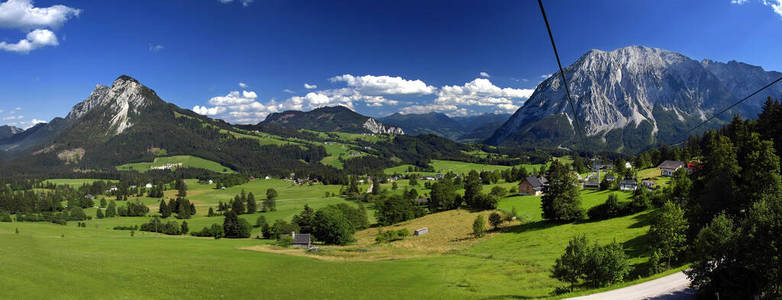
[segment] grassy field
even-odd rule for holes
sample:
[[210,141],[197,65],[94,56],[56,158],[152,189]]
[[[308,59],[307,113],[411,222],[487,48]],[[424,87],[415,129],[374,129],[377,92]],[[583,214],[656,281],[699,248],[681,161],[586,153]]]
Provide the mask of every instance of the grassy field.
[[177,164],[181,163],[183,167],[199,168],[221,173],[234,173],[234,171],[215,162],[193,156],[185,155],[179,156],[161,157],[155,158],[153,162],[145,162],[124,164],[116,167],[117,170],[122,171],[128,171],[135,170],[143,173],[149,170],[153,167],[158,167],[165,166],[168,164]]
[[[193,298],[247,298],[286,299],[295,297],[369,299],[385,298],[448,299],[556,298],[552,291],[565,284],[549,278],[551,266],[573,236],[583,234],[603,245],[615,240],[623,245],[633,266],[640,266],[647,261],[645,246],[651,211],[598,222],[584,221],[561,225],[546,223],[541,218],[540,197],[512,195],[501,199],[498,210],[510,212],[514,207],[521,217],[519,222],[507,223],[480,240],[471,236],[471,225],[476,215],[488,216],[490,211],[477,212],[456,210],[434,214],[392,226],[410,230],[429,226],[431,234],[388,244],[375,244],[374,238],[379,228],[372,228],[356,233],[357,243],[346,246],[323,246],[315,258],[301,250],[287,250],[271,246],[271,241],[251,239],[232,240],[163,235],[150,233],[111,230],[116,225],[138,225],[149,221],[150,217],[128,217],[88,220],[86,228],[79,228],[74,221],[65,226],[43,223],[0,223],[0,284],[0,298],[129,298],[152,299]],[[213,224],[222,224],[223,217],[205,217],[209,208],[230,200],[243,190],[253,193],[258,201],[264,200],[266,188],[278,190],[277,211],[239,216],[254,224],[258,215],[264,215],[268,223],[278,219],[289,220],[307,204],[315,209],[337,203],[358,204],[339,197],[325,197],[339,192],[340,186],[296,185],[282,179],[256,180],[222,190],[188,179],[188,198],[196,205],[198,214],[188,221],[191,231]],[[604,202],[612,191],[581,191],[582,205],[586,209]],[[437,161],[438,168],[464,172],[473,168],[488,170],[508,167]],[[153,216],[160,199],[142,197],[140,201],[151,207]],[[501,182],[483,187],[487,193],[493,186],[512,187],[518,184]],[[79,185],[87,180],[52,180],[57,183]],[[408,180],[400,180],[395,194],[409,187]],[[622,201],[628,201],[631,193],[614,191]],[[629,278],[636,279],[643,268],[639,267]],[[371,205],[366,204],[372,223],[374,219]],[[416,189],[422,194],[428,193],[421,183]],[[96,208],[89,208],[86,213],[94,216]],[[391,190],[391,184],[382,184],[383,189]],[[173,197],[173,191],[166,191],[166,197]],[[252,236],[259,234],[259,229],[255,228]]]
[[[511,168],[510,166],[480,164],[458,161],[436,160],[432,160],[431,165],[435,171],[433,172],[411,172],[414,173],[424,175],[430,175],[438,173],[444,174],[449,172],[453,172],[456,174],[468,174],[471,170],[482,171],[488,171],[503,170]],[[414,166],[407,164],[384,169],[384,174],[403,174],[408,173],[408,168]],[[540,164],[522,164],[515,167],[525,167],[530,171],[539,169],[542,165]]]

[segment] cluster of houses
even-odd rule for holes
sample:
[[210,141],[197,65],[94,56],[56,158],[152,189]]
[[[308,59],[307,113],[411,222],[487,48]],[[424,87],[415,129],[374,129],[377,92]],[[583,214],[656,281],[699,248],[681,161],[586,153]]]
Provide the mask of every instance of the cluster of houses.
[[182,167],[183,164],[181,163],[174,163],[176,164],[167,163],[166,165],[160,166],[154,166],[150,167],[150,169],[155,170],[168,170]]
[[[584,179],[578,174],[576,174],[579,180],[579,185],[584,189],[599,189],[601,180],[601,171],[605,169],[606,173],[614,168],[611,164],[605,164],[601,161],[597,159],[593,161],[594,172]],[[544,177],[540,176],[530,176],[521,181],[518,189],[520,195],[531,195],[540,196],[545,192],[545,188],[548,184],[548,180]],[[658,166],[663,177],[672,177],[675,172],[682,168],[687,168],[689,174],[699,167],[696,163],[686,163],[682,161],[666,160]],[[658,188],[657,183],[651,180],[641,180],[640,185],[636,179],[624,179],[618,182],[618,189],[624,191],[635,191],[640,186],[650,190],[654,190]],[[616,182],[617,178],[612,174],[608,173],[604,179],[608,182]],[[626,167],[633,167],[628,162]]]

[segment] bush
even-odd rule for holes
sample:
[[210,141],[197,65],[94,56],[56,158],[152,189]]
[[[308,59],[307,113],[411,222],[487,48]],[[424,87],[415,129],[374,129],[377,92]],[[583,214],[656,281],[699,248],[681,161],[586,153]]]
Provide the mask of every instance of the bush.
[[148,223],[141,225],[139,229],[142,231],[162,233],[168,235],[178,235],[182,234],[182,227],[178,223],[174,221],[170,221],[166,223],[162,223],[162,222],[157,216]]
[[410,232],[406,229],[401,229],[397,230],[391,230],[383,232],[381,229],[379,233],[375,238],[376,242],[381,243],[385,242],[388,243],[395,241],[402,240],[407,237],[410,236]]
[[138,225],[134,225],[130,226],[116,226],[112,229],[115,230],[139,230]]
[[503,222],[503,218],[502,217],[499,213],[495,212],[492,212],[489,217],[489,221],[492,227],[496,230],[501,223]]
[[570,283],[571,290],[583,278],[591,287],[599,287],[618,282],[623,280],[630,270],[628,261],[623,249],[618,243],[614,242],[605,246],[600,246],[596,244],[592,247],[588,247],[588,239],[584,236],[577,236],[570,240],[562,256],[556,260],[555,265],[552,271],[551,277],[562,281]]
[[12,219],[10,215],[7,211],[3,211],[1,212],[0,213],[0,222],[12,222]]
[[478,215],[475,220],[473,224],[473,233],[476,237],[480,237],[479,238],[484,236],[486,232],[485,225],[485,221],[482,215]]
[[497,197],[503,197],[507,195],[508,191],[504,188],[500,186],[496,186],[492,188],[490,194]]
[[81,207],[73,207],[69,209],[69,215],[68,220],[75,221],[83,221],[88,219],[85,213]]
[[205,227],[200,231],[191,233],[192,236],[201,237],[213,237],[216,239],[222,238],[223,234],[223,227],[217,224],[212,224],[211,227]]
[[590,219],[595,220],[602,220],[627,215],[631,213],[630,207],[626,204],[618,202],[618,197],[613,193],[609,195],[609,196],[605,203],[599,205],[594,207],[590,208],[587,213]]
[[291,246],[292,245],[294,241],[293,237],[289,235],[285,235],[285,236],[280,237],[277,242],[277,244],[278,246],[287,248]]
[[257,219],[256,218],[256,223],[254,227],[257,228],[263,227],[264,225],[268,225],[267,224],[265,217],[263,215],[259,215]]

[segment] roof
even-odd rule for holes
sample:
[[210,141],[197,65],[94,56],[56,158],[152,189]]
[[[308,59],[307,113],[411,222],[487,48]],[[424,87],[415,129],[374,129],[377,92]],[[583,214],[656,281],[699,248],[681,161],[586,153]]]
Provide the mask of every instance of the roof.
[[538,177],[530,176],[526,178],[526,180],[531,186],[536,187],[542,187],[547,184],[548,184],[548,180],[547,179],[543,177]]
[[311,238],[310,234],[295,234],[294,237],[294,244],[310,244],[311,240]]
[[634,180],[629,179],[625,179],[625,180],[620,181],[620,185],[637,185],[637,182]]
[[684,166],[685,165],[683,161],[666,160],[659,165],[658,168],[663,169],[676,169]]
[[415,202],[419,204],[428,203],[429,201],[429,199],[424,197],[423,198],[419,198],[414,200]]

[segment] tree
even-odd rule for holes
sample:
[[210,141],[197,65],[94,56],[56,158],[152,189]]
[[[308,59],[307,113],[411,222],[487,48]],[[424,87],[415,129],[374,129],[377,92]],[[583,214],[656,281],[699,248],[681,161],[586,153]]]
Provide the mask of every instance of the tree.
[[315,213],[314,220],[313,234],[316,239],[328,244],[344,245],[354,240],[353,235],[355,230],[348,219],[344,216],[340,210],[333,206],[328,206],[319,210]]
[[397,195],[393,195],[375,202],[375,207],[376,211],[375,216],[379,224],[384,225],[390,225],[425,215],[424,209],[415,205],[412,199],[406,199]]
[[723,296],[726,296],[724,289],[736,289],[740,290],[744,288],[738,285],[734,272],[737,257],[735,252],[738,232],[732,219],[724,214],[720,214],[712,220],[712,222],[701,229],[694,241],[693,249],[695,260],[692,264],[690,270],[686,272],[691,281],[693,287],[705,294],[712,294],[720,291]]
[[776,198],[780,196],[782,192],[782,184],[780,178],[780,160],[775,152],[772,141],[761,141],[758,133],[752,133],[746,140],[742,148],[739,153],[739,160],[742,167],[739,185],[741,189],[741,196],[736,199],[740,201],[737,205],[738,211],[748,211],[754,203],[759,201],[767,197]]
[[479,238],[484,236],[486,232],[486,230],[485,221],[482,215],[478,215],[475,220],[473,224],[473,234],[474,236]]
[[171,210],[164,199],[161,199],[160,201],[159,208],[159,212],[162,218],[168,218],[171,214]]
[[570,240],[564,252],[560,258],[556,259],[552,272],[551,277],[570,284],[570,290],[573,291],[575,285],[584,277],[589,251],[588,242],[586,236],[582,235],[574,237]]
[[653,249],[659,249],[662,255],[662,258],[666,260],[666,266],[670,268],[672,260],[674,260],[682,253],[686,250],[686,245],[687,239],[686,235],[689,225],[686,220],[682,208],[673,202],[668,201],[662,207],[655,218],[649,230],[649,238]]
[[263,215],[259,215],[257,219],[256,218],[256,223],[254,227],[259,228],[264,227],[262,226],[267,225],[267,222],[264,216]]
[[583,159],[580,155],[576,154],[573,159],[573,163],[572,165],[574,169],[577,173],[583,173],[588,171],[588,169],[585,164]]
[[232,212],[236,213],[238,215],[244,214],[245,212],[245,207],[244,202],[240,197],[238,194],[233,201],[232,204]]
[[475,198],[480,194],[482,189],[481,178],[479,174],[476,170],[471,170],[466,177],[464,181],[464,189],[465,189],[463,198],[468,207],[473,207]]
[[412,186],[417,186],[418,184],[417,179],[415,174],[409,176],[409,185]]
[[281,219],[277,219],[270,229],[270,236],[276,238],[274,239],[279,239],[281,235],[289,235],[293,232],[294,233],[299,233],[300,229],[297,224],[293,223],[289,223]]
[[117,215],[116,204],[114,200],[112,200],[108,205],[107,209],[106,210],[106,217],[110,217],[108,218],[114,217]]
[[208,214],[207,216],[210,217],[216,216],[216,215],[212,207],[209,207]]
[[571,222],[582,218],[584,214],[583,208],[581,206],[581,200],[577,185],[577,179],[570,171],[568,167],[555,160],[553,160],[546,176],[549,182],[545,189],[541,204],[543,212],[542,217],[548,220],[562,222]]
[[184,181],[180,179],[177,179],[175,185],[176,188],[178,192],[177,191],[177,196],[180,197],[186,197],[187,195],[187,189],[186,185]]
[[253,193],[251,192],[247,195],[246,200],[246,210],[248,214],[252,214],[256,212],[257,210],[257,204]]
[[301,213],[293,217],[291,222],[297,224],[300,229],[300,233],[308,234],[313,232],[313,228],[314,222],[315,211],[306,204],[305,205]]
[[610,284],[622,281],[624,277],[628,274],[630,269],[628,261],[623,249],[619,244],[615,241],[605,246],[600,246],[596,244],[588,252],[588,254],[583,274],[587,282],[594,287],[601,287]]
[[107,204],[107,202],[105,198],[101,198],[100,203],[100,208],[106,208]]
[[492,226],[495,230],[499,228],[497,227],[503,222],[503,218],[502,217],[499,213],[496,212],[492,212],[489,217],[489,221]]
[[507,195],[508,191],[504,188],[500,186],[494,186],[491,190],[491,195],[495,196],[496,197],[503,197]]
[[448,210],[456,208],[460,203],[457,202],[458,196],[456,190],[451,180],[447,178],[445,178],[431,185],[431,196],[428,204],[431,212],[436,212]]
[[187,234],[189,231],[188,223],[185,221],[183,221],[182,225],[181,223],[181,228],[180,230],[181,234]]
[[226,238],[247,238],[250,236],[251,226],[246,220],[239,218],[235,212],[231,211],[226,213],[223,225],[223,233]]
[[266,194],[266,199],[263,203],[264,211],[276,211],[276,203],[275,199],[279,196],[276,190],[272,188],[269,189],[267,189]]
[[96,217],[98,219],[103,219],[104,217],[103,210],[99,208],[98,210],[97,208]]
[[398,184],[395,180],[393,183],[392,181],[392,190],[394,190],[394,191],[398,189]]

